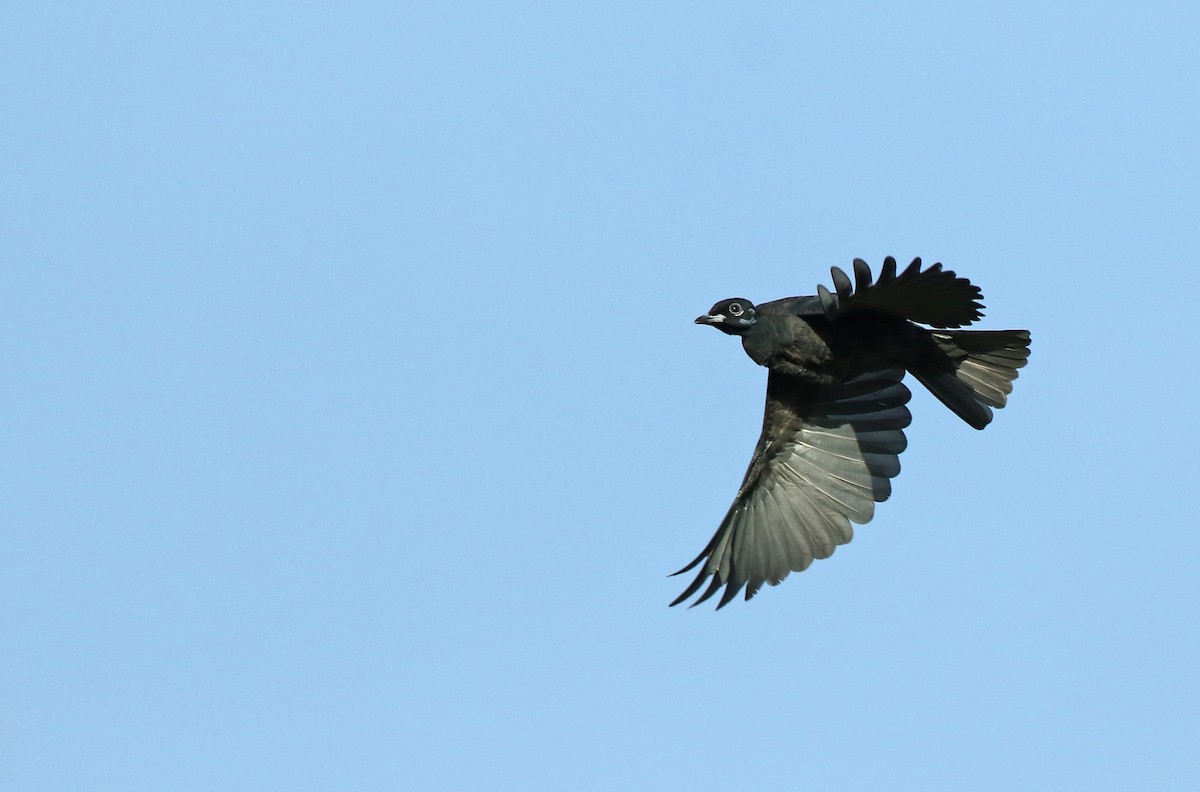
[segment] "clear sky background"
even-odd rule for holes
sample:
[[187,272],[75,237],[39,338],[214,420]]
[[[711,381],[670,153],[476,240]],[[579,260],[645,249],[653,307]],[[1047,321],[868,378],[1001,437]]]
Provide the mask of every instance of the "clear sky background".
[[[1179,789],[1200,787],[1200,538],[1195,511],[1200,161],[1200,12],[1190,3],[855,4],[745,3],[451,3],[4,3],[0,13],[0,541],[0,781],[6,790],[689,789]],[[701,550],[733,497],[759,432],[765,377],[733,340],[691,321],[719,298],[806,295],[858,255],[878,265],[885,255],[941,261],[984,288],[990,328],[1029,327],[1034,356],[993,425],[976,433],[920,390],[894,495],[836,556],[724,610],[667,608],[687,580],[666,577]]]

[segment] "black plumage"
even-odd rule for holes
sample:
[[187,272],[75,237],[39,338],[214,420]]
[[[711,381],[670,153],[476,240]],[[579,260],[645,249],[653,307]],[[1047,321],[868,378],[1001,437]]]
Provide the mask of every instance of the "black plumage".
[[782,299],[756,306],[743,298],[724,299],[695,321],[740,337],[748,357],[769,369],[763,429],[737,497],[706,548],[677,575],[701,566],[694,580],[672,606],[703,590],[693,606],[710,598],[724,586],[717,608],[723,607],[744,588],[747,601],[766,583],[774,585],[852,540],[852,524],[870,521],[875,503],[888,499],[906,441],[903,431],[912,418],[906,405],[911,394],[902,381],[906,370],[973,428],[981,429],[992,420],[992,408],[1001,408],[1029,354],[1030,333],[1025,330],[983,331],[957,329],[981,319],[982,295],[979,288],[936,263],[922,271],[919,257],[898,274],[895,259],[888,257],[875,281],[867,264],[858,258],[853,262],[854,284],[842,269],[832,268],[834,291],[818,285],[818,295]]

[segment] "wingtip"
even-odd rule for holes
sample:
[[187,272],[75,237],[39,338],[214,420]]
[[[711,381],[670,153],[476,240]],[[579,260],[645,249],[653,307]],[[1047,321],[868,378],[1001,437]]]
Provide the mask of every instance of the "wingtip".
[[842,300],[848,300],[852,293],[852,285],[849,277],[840,267],[834,266],[831,269],[831,274],[837,296]]

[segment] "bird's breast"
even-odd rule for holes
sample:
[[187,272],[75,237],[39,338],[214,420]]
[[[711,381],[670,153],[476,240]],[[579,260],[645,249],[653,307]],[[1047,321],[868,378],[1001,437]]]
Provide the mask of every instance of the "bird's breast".
[[791,315],[769,315],[759,317],[754,326],[742,336],[743,347],[749,357],[760,365],[786,373],[796,373],[796,369],[814,370],[831,358],[829,347],[817,332],[802,318]]

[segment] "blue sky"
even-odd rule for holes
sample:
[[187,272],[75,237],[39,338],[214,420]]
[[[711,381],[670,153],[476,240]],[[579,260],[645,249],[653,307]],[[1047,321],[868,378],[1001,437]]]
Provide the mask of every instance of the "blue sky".
[[[1194,457],[1200,180],[1200,15],[1193,4],[861,4],[287,3],[8,4],[0,12],[0,268],[0,411],[0,730],[0,772],[8,790],[699,789],[744,785],[831,790],[1178,789],[1200,784],[1200,549],[1187,466]],[[665,577],[699,552],[732,499],[759,431],[765,376],[730,339],[691,322],[720,297],[762,300],[813,292],[832,266],[890,255],[939,260],[984,288],[988,328],[1029,327],[1034,351],[1008,406],[984,433],[971,430],[914,385],[913,424],[892,499],[831,559],[720,612],[666,608],[686,580]]]

